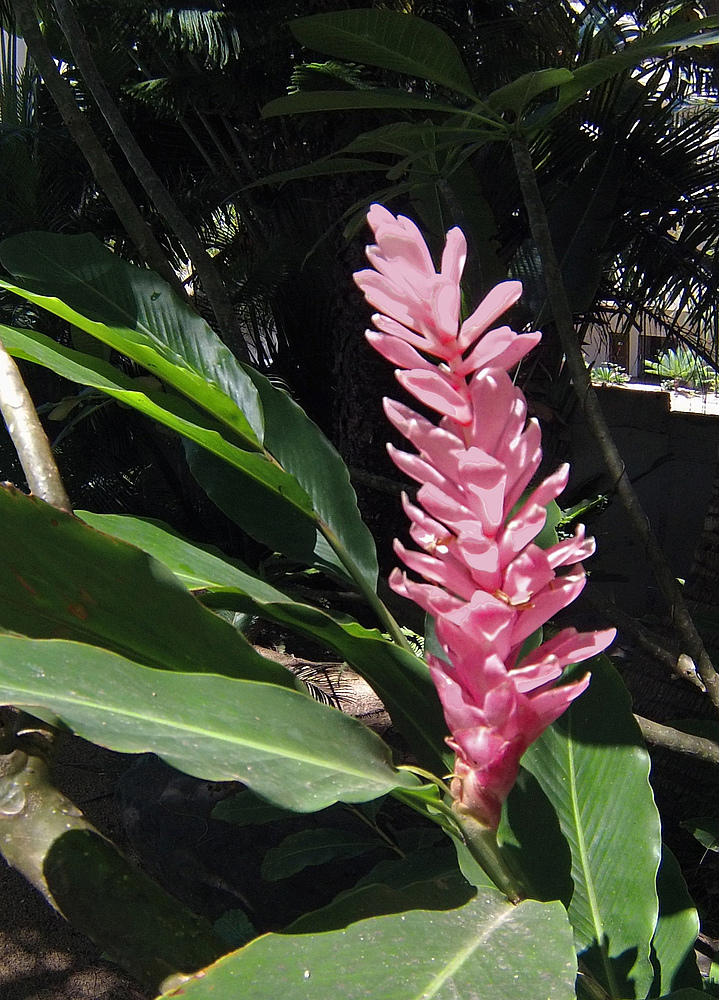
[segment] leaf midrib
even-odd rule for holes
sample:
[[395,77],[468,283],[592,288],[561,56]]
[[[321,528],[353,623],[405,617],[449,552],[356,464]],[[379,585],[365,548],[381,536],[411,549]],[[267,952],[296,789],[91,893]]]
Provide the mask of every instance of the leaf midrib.
[[414,1000],[428,1000],[437,995],[438,991],[447,981],[487,939],[499,926],[514,914],[515,908],[507,904],[508,909],[503,909],[479,935],[458,951],[452,959],[446,962],[445,966],[420,993],[415,994]]
[[[39,697],[52,700],[53,705],[70,705],[91,710],[99,714],[106,714],[113,718],[131,719],[145,723],[149,722],[172,731],[180,733],[200,736],[232,746],[243,746],[264,752],[271,756],[291,759],[301,763],[305,763],[327,771],[358,777],[376,783],[376,777],[362,770],[350,767],[337,768],[313,755],[282,752],[258,740],[242,739],[188,723],[176,726],[170,721],[148,713],[142,714],[136,711],[124,710],[117,712],[103,705],[84,698],[61,695],[53,695],[19,687],[13,687],[9,690],[9,696],[13,702],[17,703],[18,695],[33,698]],[[218,677],[218,679],[227,680],[225,676],[205,674],[195,675],[179,675],[180,676]],[[262,683],[258,682],[240,680],[235,683]],[[37,704],[36,700],[25,704]],[[398,771],[398,779],[403,776]]]
[[606,935],[599,907],[592,874],[577,793],[577,784],[573,748],[574,744],[572,730],[573,717],[571,707],[567,714],[567,750],[571,805],[580,859],[596,941],[599,948],[606,977],[613,997],[619,997],[618,986],[607,950]]

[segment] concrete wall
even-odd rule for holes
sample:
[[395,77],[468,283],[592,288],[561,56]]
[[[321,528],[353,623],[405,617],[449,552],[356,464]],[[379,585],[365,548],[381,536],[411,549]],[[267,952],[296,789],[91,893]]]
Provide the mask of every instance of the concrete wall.
[[[719,415],[670,412],[670,393],[638,391],[624,388],[601,388],[598,394],[615,440],[647,515],[675,574],[686,579],[701,529],[716,470],[719,441]],[[618,501],[615,497],[604,511],[586,520],[597,541],[597,555],[589,561],[587,568],[594,571],[595,582],[629,613],[639,615],[654,611],[661,613],[662,604],[643,552]],[[573,460],[570,487],[578,487],[605,470],[595,441],[578,413],[571,427]],[[609,484],[606,478],[600,490]]]

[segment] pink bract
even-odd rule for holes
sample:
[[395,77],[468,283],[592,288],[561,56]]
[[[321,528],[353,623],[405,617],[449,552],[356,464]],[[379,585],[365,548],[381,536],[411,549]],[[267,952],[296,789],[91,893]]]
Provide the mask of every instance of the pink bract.
[[466,240],[458,227],[448,232],[439,273],[419,229],[408,219],[373,204],[367,217],[376,241],[366,252],[373,269],[355,273],[355,281],[377,312],[372,318],[376,331],[367,331],[368,343],[397,367],[396,379],[417,401],[440,415],[437,424],[397,401],[385,400],[386,416],[416,450],[408,453],[387,445],[397,467],[420,484],[415,504],[403,497],[415,550],[395,540],[395,550],[407,568],[426,582],[419,582],[396,568],[390,576],[390,585],[432,615],[443,656],[426,656],[451,735],[447,742],[456,754],[452,791],[456,807],[491,829],[498,826],[502,805],[516,780],[522,754],[586,687],[590,677],[556,686],[565,666],[596,656],[612,642],[615,630],[582,634],[568,627],[522,656],[525,641],[580,594],[586,579],[580,562],[594,552],[594,543],[580,527],[574,536],[544,550],[533,542],[546,523],[546,507],[565,487],[569,468],[564,466],[526,493],[542,459],[540,425],[527,417],[526,399],[507,374],[540,340],[541,333],[518,333],[495,322],[521,297],[521,283],[509,280],[494,287],[468,319],[460,323],[460,282],[466,257]]

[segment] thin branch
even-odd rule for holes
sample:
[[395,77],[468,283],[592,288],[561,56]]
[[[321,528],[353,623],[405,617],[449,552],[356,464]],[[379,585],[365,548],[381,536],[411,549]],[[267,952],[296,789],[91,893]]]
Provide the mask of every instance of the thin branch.
[[29,487],[33,494],[50,504],[71,513],[72,508],[48,441],[32,400],[14,360],[0,341],[0,410],[20,460]]
[[615,482],[617,492],[633,527],[644,548],[646,555],[688,654],[694,662],[713,705],[719,710],[719,675],[715,669],[688,611],[680,587],[652,530],[614,442],[591,381],[574,327],[573,318],[552,240],[546,213],[537,182],[530,151],[524,136],[517,134],[512,141],[514,160],[531,231],[541,259],[551,308],[576,393],[588,424],[597,441],[606,465]]
[[660,639],[610,601],[601,596],[594,588],[584,592],[582,597],[589,606],[599,611],[604,618],[624,633],[630,636],[643,651],[667,668],[679,678],[693,684],[705,693],[706,689],[696,670],[694,663],[686,654],[673,652],[665,647]]
[[640,727],[643,737],[647,743],[692,756],[698,759],[714,764],[719,764],[719,743],[708,739],[683,732],[672,727],[666,726],[640,716],[634,715]]

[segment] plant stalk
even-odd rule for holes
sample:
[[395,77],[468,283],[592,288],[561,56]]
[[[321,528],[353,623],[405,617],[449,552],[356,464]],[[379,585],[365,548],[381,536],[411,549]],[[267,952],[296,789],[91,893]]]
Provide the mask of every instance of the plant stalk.
[[606,466],[615,481],[617,492],[634,529],[641,542],[677,629],[715,707],[719,711],[719,675],[715,669],[689,613],[679,585],[653,532],[615,444],[591,381],[578,338],[575,333],[572,313],[567,296],[526,138],[517,132],[512,140],[514,161],[532,235],[542,261],[549,302],[576,393],[586,420],[597,441]]
[[0,410],[16,450],[32,494],[60,509],[72,514],[72,508],[44,430],[16,363],[0,340]]
[[492,880],[500,891],[504,893],[509,901],[516,905],[524,899],[527,894],[515,872],[511,868],[497,841],[496,832],[480,823],[469,814],[465,812],[455,804],[452,811],[461,829],[466,846],[474,859]]

